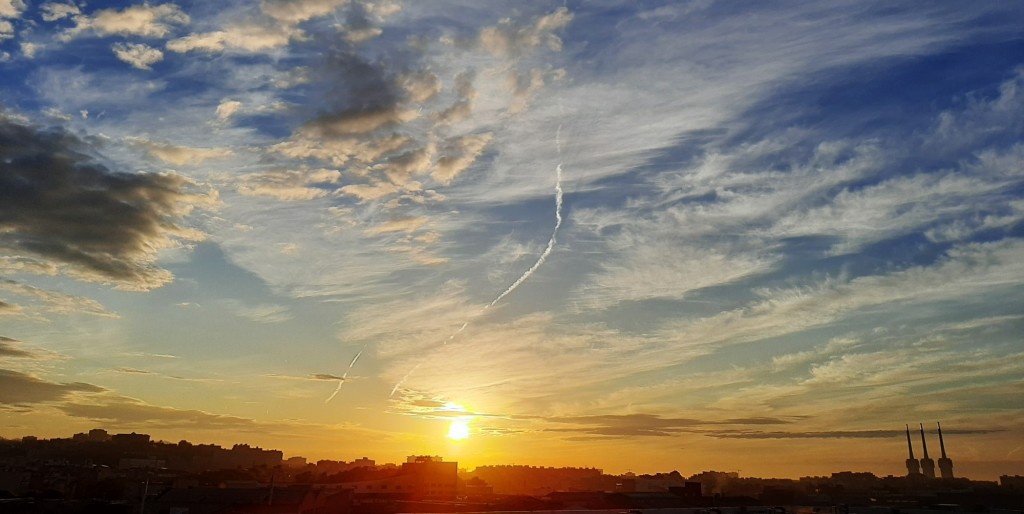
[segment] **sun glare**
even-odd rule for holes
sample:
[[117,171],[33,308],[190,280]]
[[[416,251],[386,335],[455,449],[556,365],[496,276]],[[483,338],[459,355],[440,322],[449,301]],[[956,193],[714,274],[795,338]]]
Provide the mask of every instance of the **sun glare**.
[[469,437],[470,433],[469,423],[465,420],[456,419],[451,422],[447,435],[448,438],[457,441],[463,440]]

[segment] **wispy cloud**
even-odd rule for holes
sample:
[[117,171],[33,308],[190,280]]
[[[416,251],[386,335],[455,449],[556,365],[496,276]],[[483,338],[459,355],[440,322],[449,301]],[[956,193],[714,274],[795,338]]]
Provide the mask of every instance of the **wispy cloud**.
[[56,291],[45,290],[10,279],[0,279],[0,291],[20,299],[21,305],[17,306],[18,313],[39,319],[46,319],[41,313],[64,314],[84,313],[107,318],[118,318],[118,314],[109,311],[98,302],[90,298],[72,295]]
[[130,6],[120,10],[114,9],[102,9],[89,14],[72,13],[70,8],[51,7],[48,11],[54,19],[58,19],[67,13],[74,23],[73,27],[63,32],[61,38],[66,41],[90,32],[100,36],[115,35],[127,35],[157,38],[162,38],[171,34],[175,27],[190,24],[190,18],[180,7],[172,3],[155,5],[146,5]]
[[0,336],[0,356],[16,358],[30,358],[34,356],[34,353],[21,348],[18,340],[3,336]]
[[140,70],[150,70],[152,65],[164,59],[163,53],[159,50],[144,44],[122,43],[116,43],[111,47],[117,58]]

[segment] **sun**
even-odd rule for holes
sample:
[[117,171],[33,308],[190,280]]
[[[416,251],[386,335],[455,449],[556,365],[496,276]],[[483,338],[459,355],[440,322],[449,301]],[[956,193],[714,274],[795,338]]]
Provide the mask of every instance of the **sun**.
[[469,437],[470,433],[469,422],[466,420],[456,419],[451,422],[447,435],[448,438],[457,441],[463,440]]

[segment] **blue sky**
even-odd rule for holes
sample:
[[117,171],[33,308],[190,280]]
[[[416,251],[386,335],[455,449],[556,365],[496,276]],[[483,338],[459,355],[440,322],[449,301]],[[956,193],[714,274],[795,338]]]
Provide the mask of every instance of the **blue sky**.
[[[900,474],[903,424],[942,420],[958,471],[981,478],[1020,471],[1024,352],[1024,143],[1024,9],[1012,2],[787,2],[758,5],[739,2],[358,2],[319,0],[244,2],[83,3],[0,0],[0,276],[1,436],[61,435],[98,426],[221,443],[248,441],[311,457],[400,459],[411,453],[440,453],[463,462],[598,466],[613,471],[732,469],[767,476],[796,476],[850,469]],[[452,417],[469,421],[473,436],[458,443],[443,438]]]

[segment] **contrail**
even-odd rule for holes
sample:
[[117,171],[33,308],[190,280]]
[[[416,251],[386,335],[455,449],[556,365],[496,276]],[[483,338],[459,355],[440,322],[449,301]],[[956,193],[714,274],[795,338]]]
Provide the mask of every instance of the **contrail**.
[[[560,162],[556,167],[556,223],[551,236],[545,249],[538,258],[536,262],[503,292],[499,295],[489,304],[483,310],[492,307],[501,300],[516,289],[524,282],[531,277],[534,272],[544,263],[553,250],[557,240],[556,236],[563,220],[561,212],[563,201],[563,191],[561,187],[562,169],[562,165]],[[560,124],[558,132],[562,129]],[[556,142],[558,138],[556,134]]]
[[329,402],[338,394],[346,380],[348,374],[352,369],[359,358],[365,349],[365,344],[364,347],[360,349],[350,363],[350,364],[338,382],[337,386],[333,393],[324,401],[325,404]]
[[[468,319],[460,328],[451,335],[449,337],[443,344],[446,345],[467,327],[469,323]],[[483,308],[486,309],[487,307]]]
[[[563,221],[562,212],[563,205],[562,172],[562,147],[560,135],[562,128],[561,122],[556,129],[555,139],[559,162],[556,167],[555,196],[555,209],[556,223],[545,249],[540,255],[535,263],[507,288],[480,311],[477,316],[492,307],[515,290],[533,275],[536,270],[540,268],[552,252],[557,241],[557,234]],[[413,368],[392,388],[389,398],[393,396],[396,391],[419,366],[418,364]],[[442,344],[446,345],[467,328],[470,320],[466,320],[462,326],[448,337]],[[560,112],[564,115],[564,111],[560,98],[558,103]]]
[[390,399],[395,393],[406,380],[420,365],[418,362],[400,381],[395,384],[389,395]]
[[[524,283],[545,261],[552,252],[557,241],[556,237],[563,220],[562,214],[563,198],[563,190],[561,186],[562,176],[562,147],[560,135],[562,128],[561,122],[556,129],[555,139],[559,162],[556,168],[555,199],[556,207],[555,211],[556,221],[553,231],[546,247],[535,263],[514,282],[483,309],[483,311],[493,306]],[[560,97],[558,103],[560,114],[565,115]],[[465,324],[460,331],[465,328]]]

